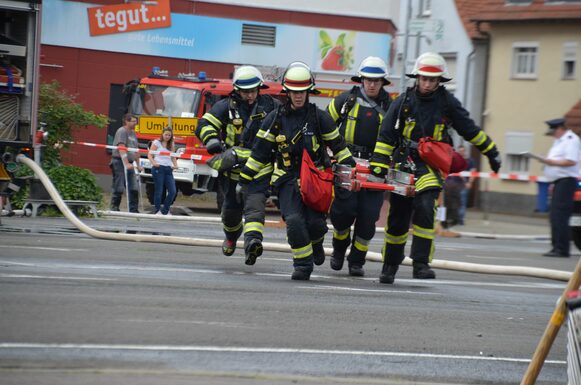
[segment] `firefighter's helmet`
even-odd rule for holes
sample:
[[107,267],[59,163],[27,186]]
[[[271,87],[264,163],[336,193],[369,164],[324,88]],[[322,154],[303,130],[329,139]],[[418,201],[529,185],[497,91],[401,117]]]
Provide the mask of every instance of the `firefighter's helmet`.
[[263,88],[261,89],[270,88],[264,84],[264,80],[262,75],[260,71],[254,66],[244,65],[237,68],[234,74],[233,81],[233,85],[236,89],[241,90],[246,90],[258,88]]
[[389,85],[391,82],[387,80],[388,72],[386,63],[379,57],[369,56],[362,61],[359,67],[357,76],[353,76],[351,79],[356,82],[362,82],[362,78],[382,78],[385,85]]
[[286,69],[282,79],[282,86],[285,91],[308,91],[312,93],[318,93],[315,89],[315,81],[309,66],[302,62],[293,62]]
[[411,74],[406,74],[407,77],[416,78],[420,75],[430,77],[439,77],[443,83],[452,80],[448,73],[445,59],[439,54],[431,52],[427,52],[419,56],[416,61]]

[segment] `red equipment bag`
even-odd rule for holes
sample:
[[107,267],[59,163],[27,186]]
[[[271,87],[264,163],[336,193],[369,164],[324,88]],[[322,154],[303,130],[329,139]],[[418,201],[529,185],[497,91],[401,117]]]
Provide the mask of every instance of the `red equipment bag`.
[[306,206],[318,212],[325,213],[329,213],[334,197],[334,175],[330,167],[320,171],[315,165],[306,149],[304,149],[302,159],[300,175],[300,191],[303,202]]
[[439,170],[447,176],[450,172],[452,164],[454,150],[452,146],[446,143],[437,141],[430,137],[422,137],[418,142],[418,151],[420,158],[430,166]]
[[455,173],[459,172],[464,171],[466,170],[468,166],[468,162],[467,161],[462,155],[455,151],[453,151],[453,156],[450,171],[450,173]]

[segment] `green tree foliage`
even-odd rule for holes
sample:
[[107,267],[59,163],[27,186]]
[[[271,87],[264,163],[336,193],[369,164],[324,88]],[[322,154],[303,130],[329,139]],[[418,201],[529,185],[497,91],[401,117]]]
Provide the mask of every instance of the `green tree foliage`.
[[[88,170],[73,166],[63,166],[61,160],[61,152],[69,150],[70,146],[68,142],[73,141],[73,131],[79,129],[87,129],[90,125],[101,129],[107,126],[108,120],[106,116],[85,110],[83,106],[76,101],[76,97],[63,90],[57,80],[51,83],[41,84],[39,95],[39,121],[45,123],[45,130],[49,133],[43,149],[42,166],[63,198],[69,200],[87,200],[100,202],[102,198],[102,191],[99,187],[95,178]],[[29,193],[29,188],[25,187],[11,199],[14,207],[21,207]],[[17,171],[17,176],[32,176],[33,172],[27,167],[23,166]]]
[[57,166],[61,164],[61,151],[67,151],[71,145],[65,142],[73,141],[73,133],[75,129],[86,129],[90,126],[101,128],[107,127],[108,122],[108,118],[104,115],[85,110],[82,105],[76,102],[76,97],[65,92],[57,81],[40,85],[39,100],[39,121],[45,123],[48,136],[43,156],[43,168],[48,169]]

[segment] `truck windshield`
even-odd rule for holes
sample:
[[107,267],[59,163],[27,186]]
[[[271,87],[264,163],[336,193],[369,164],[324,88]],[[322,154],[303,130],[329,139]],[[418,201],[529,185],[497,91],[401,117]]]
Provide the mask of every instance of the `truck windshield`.
[[200,98],[200,92],[196,90],[174,87],[147,85],[142,84],[134,91],[129,108],[131,113],[138,115],[168,116],[177,117],[195,117],[198,109]]

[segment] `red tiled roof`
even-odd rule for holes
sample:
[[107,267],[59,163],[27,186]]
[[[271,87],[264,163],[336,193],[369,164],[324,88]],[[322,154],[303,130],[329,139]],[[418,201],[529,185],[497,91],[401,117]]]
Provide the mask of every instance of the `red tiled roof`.
[[565,115],[566,123],[567,127],[574,131],[579,135],[581,134],[581,98]]
[[472,21],[491,22],[516,21],[538,21],[542,20],[549,21],[581,20],[581,3],[572,4],[558,3],[548,3],[544,0],[534,0],[529,4],[525,5],[513,4],[507,4],[508,2],[504,0],[464,0],[469,3],[476,2],[481,2],[482,11],[471,18]]
[[[475,17],[481,13],[486,10],[487,1],[471,0],[455,0],[455,5],[467,33],[471,39],[484,39],[487,37],[476,28],[476,24],[470,20]],[[485,32],[488,31],[488,27],[485,25],[481,25],[480,30]]]

